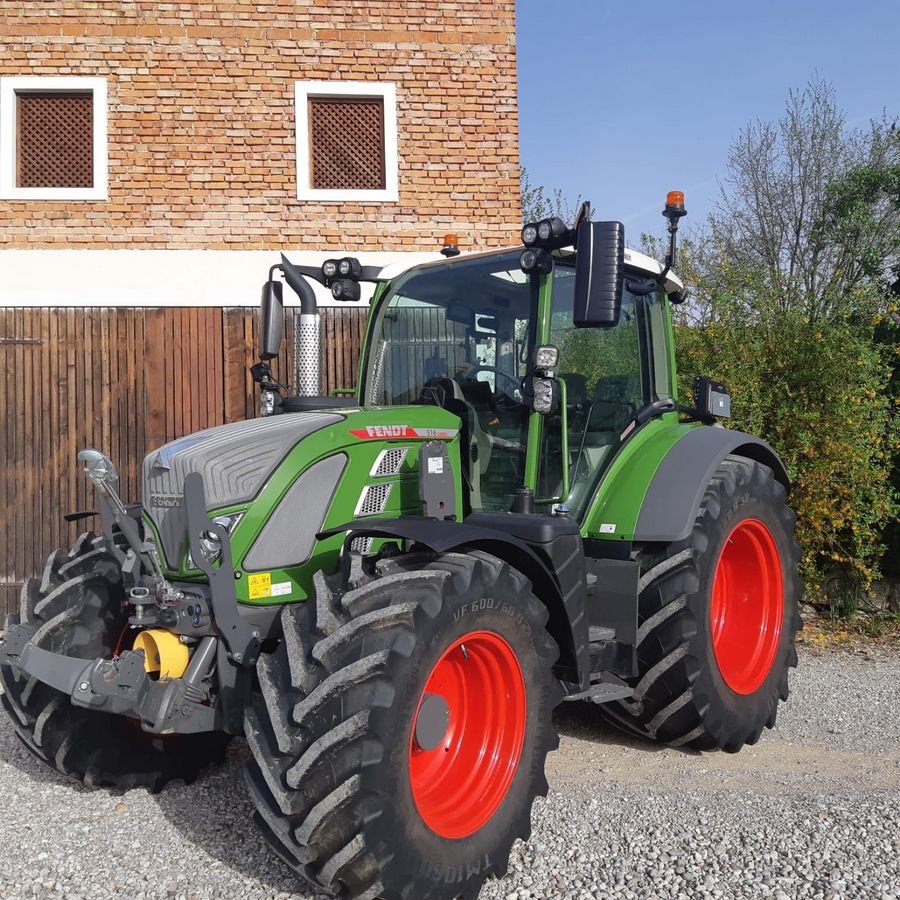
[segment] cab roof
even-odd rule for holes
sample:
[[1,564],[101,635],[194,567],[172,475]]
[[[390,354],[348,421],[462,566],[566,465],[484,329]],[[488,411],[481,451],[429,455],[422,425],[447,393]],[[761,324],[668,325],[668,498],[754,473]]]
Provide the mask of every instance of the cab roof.
[[[418,254],[416,261],[400,260],[387,265],[380,271],[380,280],[392,280],[412,268],[423,265],[443,263],[469,258],[493,255],[522,249],[518,247],[507,247],[491,251],[465,252],[450,260],[438,253]],[[625,266],[653,275],[659,275],[664,267],[656,260],[636,250],[626,248],[624,252]],[[679,291],[684,289],[683,281],[671,270],[666,276],[666,292]],[[555,252],[562,256],[572,255],[575,248],[567,247]]]

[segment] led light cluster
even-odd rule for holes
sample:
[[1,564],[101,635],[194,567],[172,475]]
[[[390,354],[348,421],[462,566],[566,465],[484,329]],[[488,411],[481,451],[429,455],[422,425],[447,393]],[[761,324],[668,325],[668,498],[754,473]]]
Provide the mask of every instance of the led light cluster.
[[526,248],[520,258],[520,268],[528,274],[548,274],[552,269],[553,262],[550,251],[574,243],[574,232],[557,216],[534,223],[525,224],[521,232],[522,241]]
[[536,379],[533,383],[533,407],[536,412],[545,415],[552,414],[556,409],[558,397],[558,391],[556,383],[553,379],[547,378],[543,379]]
[[361,293],[358,281],[362,274],[362,266],[356,258],[345,257],[340,259],[329,259],[322,264],[321,271],[326,286],[330,288],[333,298],[340,301],[355,301],[360,299]]

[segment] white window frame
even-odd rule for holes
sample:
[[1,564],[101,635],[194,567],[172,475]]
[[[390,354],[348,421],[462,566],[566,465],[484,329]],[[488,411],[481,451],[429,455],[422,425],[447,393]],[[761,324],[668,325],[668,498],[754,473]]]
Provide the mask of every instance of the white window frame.
[[[108,191],[107,80],[101,77],[12,76],[0,78],[0,198],[14,200],[107,200]],[[16,183],[16,139],[17,133],[16,112],[17,108],[16,95],[23,93],[50,93],[80,92],[91,92],[93,103],[93,186],[88,188],[42,187],[19,187]]]
[[[395,83],[338,81],[296,81],[295,88],[296,156],[297,164],[297,199],[332,202],[376,202],[395,201],[399,200],[398,179],[398,157],[396,87]],[[338,97],[348,99],[381,98],[384,118],[385,188],[368,190],[314,189],[310,184],[309,100],[321,97]]]

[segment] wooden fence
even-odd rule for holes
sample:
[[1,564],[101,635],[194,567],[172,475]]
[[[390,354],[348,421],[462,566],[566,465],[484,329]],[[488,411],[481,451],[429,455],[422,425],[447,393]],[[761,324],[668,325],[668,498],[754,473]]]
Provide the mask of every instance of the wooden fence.
[[[140,500],[139,470],[146,452],[185,433],[258,415],[258,396],[247,369],[256,360],[256,310],[212,308],[96,308],[62,309],[0,308],[0,410],[5,410],[0,449],[0,615],[17,607],[20,588],[26,577],[40,573],[49,551],[71,543],[86,523],[68,524],[62,519],[66,512],[95,508],[92,490],[76,463],[77,450],[93,446],[108,453],[119,469],[121,494],[129,500]],[[322,383],[326,390],[355,387],[365,310],[332,308],[321,311]],[[272,367],[280,381],[290,380],[289,360],[293,359],[294,310],[287,310],[285,347]]]

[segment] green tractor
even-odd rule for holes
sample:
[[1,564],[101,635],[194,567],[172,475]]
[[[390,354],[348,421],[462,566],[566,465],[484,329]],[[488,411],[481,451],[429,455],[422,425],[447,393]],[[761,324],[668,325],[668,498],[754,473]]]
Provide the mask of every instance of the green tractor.
[[[19,613],[8,618],[0,653],[2,703],[26,748],[48,765],[93,787],[159,789],[172,779],[190,780],[222,757],[230,737],[244,734],[252,754],[245,773],[260,828],[284,861],[313,886],[340,897],[433,900],[476,897],[485,878],[504,876],[512,842],[529,836],[532,801],[546,792],[545,758],[558,744],[552,713],[560,701],[582,701],[631,734],[690,749],[737,751],[773,725],[794,664],[800,588],[786,469],[766,442],[719,425],[731,406],[724,386],[701,378],[688,405],[677,399],[671,305],[682,300],[682,285],[670,270],[684,197],[673,192],[665,205],[671,238],[666,266],[626,249],[620,222],[593,222],[585,205],[573,226],[551,218],[522,229],[524,248],[459,256],[449,245],[443,258],[404,270],[376,269],[344,256],[312,269],[283,260],[271,270],[261,306],[261,360],[253,369],[267,415],[180,438],[145,457],[142,505],[120,500],[112,461],[94,449],[79,454],[99,502],[99,529],[50,557],[42,574],[24,584]],[[376,282],[354,398],[319,397],[315,281],[339,299],[359,298],[361,282]],[[286,397],[268,367],[283,338],[282,279],[300,296],[297,378],[306,396]]]

